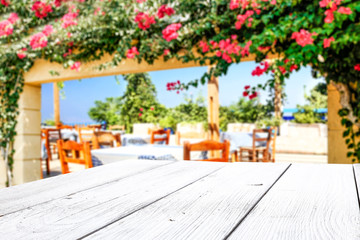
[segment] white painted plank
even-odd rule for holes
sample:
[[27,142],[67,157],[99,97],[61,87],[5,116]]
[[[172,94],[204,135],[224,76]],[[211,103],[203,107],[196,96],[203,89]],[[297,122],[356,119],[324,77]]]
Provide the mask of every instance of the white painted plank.
[[103,185],[62,198],[58,199],[10,214],[0,218],[0,227],[1,237],[5,239],[9,238],[54,239],[74,239],[79,238],[91,232],[101,228],[158,200],[214,172],[226,165],[226,163],[213,163],[207,164],[203,162],[175,162],[149,171]]
[[353,170],[351,165],[345,165],[293,164],[283,176],[265,196],[232,234],[229,239],[347,239],[360,239],[360,228],[359,219],[360,215],[356,192]]
[[123,219],[89,236],[90,239],[194,239],[224,239],[259,200],[271,186],[287,168],[289,164],[240,163],[230,164],[230,165],[188,187],[181,190]]
[[1,216],[30,207],[45,202],[78,192],[103,184],[114,181],[136,174],[171,163],[168,161],[122,161],[120,162],[98,167],[77,172],[28,183],[8,188],[0,189],[0,216]]
[[356,179],[357,187],[358,198],[359,202],[359,207],[360,205],[360,164],[354,164],[353,166],[354,170],[354,174]]

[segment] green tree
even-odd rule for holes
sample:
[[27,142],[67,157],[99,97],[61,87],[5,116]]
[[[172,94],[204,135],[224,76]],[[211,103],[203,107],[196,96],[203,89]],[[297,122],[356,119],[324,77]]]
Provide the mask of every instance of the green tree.
[[154,85],[151,81],[151,79],[147,73],[138,73],[136,74],[129,74],[124,76],[125,81],[127,81],[127,85],[126,90],[124,94],[121,98],[123,104],[120,111],[121,117],[121,123],[125,125],[127,131],[130,132],[132,131],[132,127],[134,123],[142,123],[147,122],[154,123],[158,123],[161,117],[166,115],[166,110],[165,106],[161,105],[158,101],[156,97],[156,89]]
[[307,103],[308,104],[302,105],[297,105],[298,111],[297,113],[294,113],[294,118],[295,116],[294,122],[301,123],[323,123],[326,121],[322,119],[326,116],[326,114],[317,112],[317,109],[323,108],[327,108],[327,87],[326,83],[319,83],[310,91],[310,95],[308,96],[305,92],[304,98],[306,99]]
[[258,99],[248,100],[244,98],[240,98],[238,102],[227,107],[222,105],[220,108],[220,129],[225,131],[228,123],[234,123],[238,122],[245,123],[254,123],[259,120],[263,118],[270,117],[271,115],[271,109],[272,109],[270,105],[262,105]]
[[109,125],[113,125],[120,124],[121,120],[121,113],[122,99],[119,97],[115,98],[113,97],[109,97],[111,98],[106,98],[105,102],[99,101],[95,101],[95,107],[90,108],[88,112],[89,117],[94,120],[98,122],[106,121]]
[[160,120],[160,125],[164,127],[170,127],[175,130],[177,123],[204,123],[205,128],[207,127],[206,122],[207,124],[207,108],[205,104],[205,98],[201,95],[197,96],[194,100],[192,96],[185,95],[184,94],[184,99],[185,103],[181,103],[181,104],[173,108],[168,109],[167,116]]

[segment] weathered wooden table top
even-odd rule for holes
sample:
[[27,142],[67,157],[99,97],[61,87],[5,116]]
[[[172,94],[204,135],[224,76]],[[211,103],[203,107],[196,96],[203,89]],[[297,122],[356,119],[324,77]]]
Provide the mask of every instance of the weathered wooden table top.
[[360,217],[358,188],[360,188],[360,165],[336,165],[249,163],[222,163],[181,161],[181,162],[134,160],[119,162],[83,171],[51,178],[0,190],[0,239],[75,239],[80,238],[111,239],[338,239],[360,239]]

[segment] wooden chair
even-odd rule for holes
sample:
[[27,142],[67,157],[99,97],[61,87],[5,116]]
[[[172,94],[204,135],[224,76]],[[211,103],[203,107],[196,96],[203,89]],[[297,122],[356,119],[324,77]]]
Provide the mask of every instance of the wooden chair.
[[59,129],[73,129],[73,126],[69,125],[58,124],[57,126],[56,124],[56,128]]
[[102,147],[100,146],[119,147],[121,146],[121,138],[120,134],[116,134],[114,135],[110,132],[104,132],[98,131],[100,132],[94,132],[93,136],[92,143],[93,144],[92,149],[98,149]]
[[207,135],[206,133],[194,132],[186,132],[180,133],[178,130],[175,135],[176,135],[176,143],[177,145],[181,145],[181,138],[194,139],[207,139]]
[[110,130],[120,130],[125,131],[125,125],[112,125],[107,128]]
[[78,143],[74,141],[68,141],[64,142],[63,140],[58,140],[58,142],[57,142],[60,155],[60,161],[63,175],[64,174],[69,173],[69,170],[68,163],[74,163],[81,164],[85,165],[85,168],[92,168],[92,162],[90,148],[90,143],[88,142]]
[[230,142],[226,140],[223,143],[211,140],[206,140],[198,143],[190,144],[189,142],[185,142],[184,145],[184,160],[190,160],[190,152],[193,151],[207,151],[220,150],[222,151],[221,158],[216,158],[200,160],[202,161],[223,162],[228,162],[229,160],[229,156]]
[[45,147],[47,152],[48,158],[51,162],[52,158],[52,153],[56,153],[57,151],[57,140],[62,139],[60,129],[42,129],[42,137],[45,141]]
[[91,142],[93,137],[93,135],[95,131],[95,129],[94,128],[86,127],[77,127],[76,129],[79,135],[79,138],[80,142]]
[[[153,144],[156,142],[161,142],[165,141],[166,146],[167,145],[169,144],[170,134],[170,129],[166,130],[162,129],[157,129],[159,130],[152,130],[150,134],[151,134],[150,143]],[[164,137],[156,138],[156,135],[165,135],[166,133],[166,137]]]
[[[253,140],[252,147],[240,147],[239,152],[239,160],[242,161],[246,160],[249,161],[254,161],[252,162],[259,161],[267,162],[270,160],[269,157],[269,148],[271,137],[271,135],[272,129],[254,129],[253,132]],[[264,143],[264,141],[266,146],[256,146],[257,144],[255,143]],[[257,134],[266,134],[266,137],[262,136],[258,137]],[[260,153],[262,157],[260,159]]]
[[95,131],[100,131],[102,127],[102,125],[100,124],[95,124],[93,125],[88,125],[87,128],[93,129]]

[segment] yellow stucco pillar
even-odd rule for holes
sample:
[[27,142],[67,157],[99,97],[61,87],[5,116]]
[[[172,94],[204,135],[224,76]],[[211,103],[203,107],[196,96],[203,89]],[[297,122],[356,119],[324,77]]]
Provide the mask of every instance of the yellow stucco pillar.
[[328,87],[328,163],[342,163],[340,164],[348,163],[348,164],[352,163],[351,158],[346,158],[347,151],[347,147],[344,139],[342,135],[345,129],[341,124],[341,118],[338,114],[338,112],[342,107],[340,103],[340,93],[333,84],[329,84]]
[[[13,185],[21,184],[23,183],[40,179],[41,175],[41,164],[40,160],[41,154],[41,140],[40,136],[41,122],[41,85],[33,85],[25,84],[23,93],[21,95],[19,102],[19,111],[18,122],[16,128],[17,135],[15,139],[14,148],[16,152],[14,156]],[[4,160],[0,160],[0,186],[5,186],[5,181],[6,181]]]

